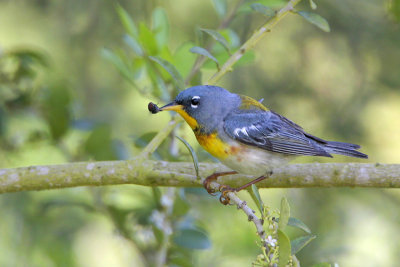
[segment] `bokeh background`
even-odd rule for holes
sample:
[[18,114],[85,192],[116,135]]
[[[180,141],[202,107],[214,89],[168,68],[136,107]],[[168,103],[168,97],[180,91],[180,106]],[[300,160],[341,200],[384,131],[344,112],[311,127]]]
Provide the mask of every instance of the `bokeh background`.
[[[152,115],[147,110],[147,103],[155,99],[135,87],[115,66],[106,51],[113,51],[130,58],[123,40],[125,32],[116,9],[116,1],[98,1],[2,0],[0,4],[0,168],[94,160],[130,159],[139,153],[142,145],[137,137],[159,131],[170,119],[169,113]],[[331,140],[358,143],[370,158],[361,162],[400,163],[400,25],[396,19],[395,2],[374,0],[354,1],[332,1],[320,0],[316,11],[329,21],[331,32],[325,33],[295,14],[288,16],[264,39],[258,44],[249,59],[224,77],[218,84],[234,92],[246,94],[257,99],[264,98],[264,104],[301,125],[312,134]],[[38,192],[26,192],[0,195],[0,266],[146,266],[146,234],[137,243],[123,236],[117,218],[123,210],[135,218],[135,211],[148,206],[152,193],[150,188],[127,185],[98,188],[77,188]],[[288,198],[293,215],[306,223],[318,237],[297,255],[304,267],[323,261],[349,266],[396,266],[400,260],[400,195],[399,190],[333,188],[329,189],[262,189],[261,194],[265,203],[277,209],[282,195]],[[190,212],[207,232],[212,243],[211,249],[190,251],[190,263],[195,266],[249,266],[259,252],[254,228],[236,208],[221,206],[216,199],[203,194],[198,190],[186,190],[186,198],[190,205]],[[151,25],[152,12],[157,6],[164,9],[170,25],[167,42],[176,67],[185,77],[188,73],[196,56],[188,51],[196,40],[196,27],[215,28],[221,23],[212,1],[178,0],[122,0],[118,1],[137,24]],[[242,43],[265,19],[262,15],[244,12],[232,21],[231,26]],[[195,140],[187,125],[178,132],[197,150],[201,159],[210,160]],[[338,156],[332,159],[302,157],[295,162],[343,162],[360,160]],[[209,61],[202,70],[204,83],[216,68]],[[190,160],[185,147],[179,143],[180,160]],[[278,8],[285,1],[261,1]],[[155,157],[165,158],[167,145],[160,149]],[[123,220],[124,224],[134,227],[135,220]],[[307,0],[298,9],[310,10]],[[240,196],[249,199],[245,191]]]

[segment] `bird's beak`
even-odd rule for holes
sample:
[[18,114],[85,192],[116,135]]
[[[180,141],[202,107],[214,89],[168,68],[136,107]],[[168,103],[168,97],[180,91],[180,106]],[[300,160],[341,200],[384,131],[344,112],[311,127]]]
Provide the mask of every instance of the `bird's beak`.
[[174,111],[181,115],[189,125],[192,129],[194,129],[198,127],[197,121],[192,117],[184,110],[184,106],[179,104],[174,101],[158,109],[159,111],[163,111],[165,110],[170,111]]
[[175,111],[177,112],[183,109],[183,105],[180,105],[178,104],[174,101],[164,106],[159,109],[161,111],[167,110],[171,111]]

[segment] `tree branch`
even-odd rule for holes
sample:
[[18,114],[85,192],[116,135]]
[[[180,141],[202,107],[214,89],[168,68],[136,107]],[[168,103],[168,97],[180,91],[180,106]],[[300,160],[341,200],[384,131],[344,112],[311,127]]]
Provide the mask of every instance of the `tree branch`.
[[[149,186],[198,187],[202,187],[202,181],[197,179],[192,162],[170,162],[146,160],[142,158],[137,158],[132,160],[124,161],[82,162],[59,165],[35,166],[10,169],[0,169],[0,193],[23,191],[52,189],[82,186],[95,186],[125,184],[133,184]],[[314,163],[312,164],[290,164],[274,169],[271,177],[256,184],[260,188],[288,188],[311,187],[361,187],[400,188],[400,164],[370,164],[348,163]],[[255,177],[242,175],[233,175],[219,178],[218,183],[236,187],[251,181]],[[199,163],[199,169],[201,177],[205,177],[217,171],[227,171],[228,169],[221,164]]]
[[[241,209],[247,215],[248,219],[248,221],[252,221],[256,227],[257,233],[263,242],[264,239],[265,241],[266,236],[265,232],[263,228],[263,221],[257,217],[254,210],[253,210],[247,205],[246,201],[241,200],[234,192],[228,192],[229,202],[236,205],[238,209]],[[218,183],[212,181],[211,186],[214,190],[219,191],[221,187],[222,186]]]

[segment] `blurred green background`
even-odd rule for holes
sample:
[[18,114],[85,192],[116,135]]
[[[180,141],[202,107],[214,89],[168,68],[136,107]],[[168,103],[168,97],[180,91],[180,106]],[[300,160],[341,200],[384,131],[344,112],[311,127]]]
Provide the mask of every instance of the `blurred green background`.
[[[99,1],[1,0],[0,5],[0,168],[94,160],[130,159],[140,152],[140,136],[160,130],[170,119],[170,114],[151,115],[147,110],[147,102],[159,100],[146,93],[149,85],[144,81],[134,84],[120,73],[110,59],[110,51],[127,59],[134,58],[122,39],[126,31],[118,17],[116,1]],[[325,33],[295,14],[289,15],[264,39],[257,45],[254,53],[221,80],[219,86],[263,100],[265,105],[303,126],[308,132],[326,139],[360,144],[370,158],[366,161],[338,156],[333,159],[302,157],[295,162],[344,162],[348,161],[390,163],[400,163],[400,43],[399,4],[375,0],[357,1],[332,1],[320,0],[316,11],[329,21],[331,32]],[[126,185],[100,188],[77,188],[38,192],[26,192],[0,195],[0,266],[146,266],[153,247],[149,227],[134,223],[140,220],[135,211],[151,211],[152,192],[150,188]],[[292,214],[306,223],[318,237],[297,255],[304,267],[323,261],[338,263],[342,266],[396,266],[400,259],[398,237],[400,233],[400,193],[396,190],[364,189],[277,189],[261,190],[263,201],[276,209],[283,195],[290,200]],[[203,194],[201,190],[186,190],[186,198],[190,206],[188,212],[207,232],[213,244],[210,249],[185,251],[191,266],[249,266],[259,252],[254,226],[236,208],[221,206],[216,199]],[[159,51],[160,56],[172,61],[184,77],[188,74],[196,56],[187,50],[197,41],[196,27],[215,29],[221,23],[212,1],[178,0],[120,0],[120,4],[138,25],[151,25],[153,10],[157,7],[164,9],[169,22],[168,51]],[[261,15],[244,11],[233,19],[230,27],[236,34],[237,41],[243,42],[266,20]],[[197,151],[202,160],[211,160],[198,145],[188,126],[184,126],[179,132]],[[203,83],[215,70],[215,65],[209,61],[202,70]],[[168,141],[153,157],[168,159]],[[186,148],[179,143],[180,156],[172,160],[190,160]],[[127,228],[139,235],[139,240],[130,238],[122,229]],[[280,7],[284,1],[261,1],[271,7]],[[309,10],[308,0],[299,9]],[[239,195],[251,202],[246,191]],[[137,72],[134,81],[143,79]],[[168,94],[159,98],[168,100]]]

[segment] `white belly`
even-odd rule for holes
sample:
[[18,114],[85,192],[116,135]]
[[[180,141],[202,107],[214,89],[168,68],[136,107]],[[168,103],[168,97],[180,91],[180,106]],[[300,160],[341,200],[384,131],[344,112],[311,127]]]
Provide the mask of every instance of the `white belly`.
[[273,167],[279,166],[285,164],[294,158],[294,156],[286,155],[278,153],[271,152],[255,147],[244,145],[240,145],[240,152],[235,155],[231,155],[226,158],[221,160],[222,163],[233,170],[237,171],[239,173],[252,175],[257,176],[261,176],[266,174],[272,171]]

